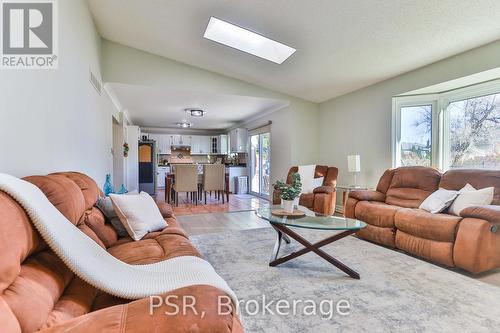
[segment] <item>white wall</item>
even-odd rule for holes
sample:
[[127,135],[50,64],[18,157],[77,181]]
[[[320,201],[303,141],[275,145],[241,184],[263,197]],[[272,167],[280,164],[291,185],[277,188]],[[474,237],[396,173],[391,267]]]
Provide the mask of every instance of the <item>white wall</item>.
[[319,120],[320,126],[320,161],[325,164],[339,166],[339,183],[353,183],[353,177],[347,171],[347,155],[356,153],[361,155],[361,176],[359,182],[370,185],[376,185],[384,170],[391,167],[391,127],[392,97],[398,94],[469,75],[500,66],[500,41],[444,60],[371,86],[328,101],[320,104]]
[[104,78],[106,82],[122,83],[156,87],[160,86],[178,90],[179,92],[186,91],[208,92],[220,94],[228,94],[289,100],[290,106],[250,122],[243,127],[253,128],[266,123],[273,120],[271,144],[272,163],[271,178],[273,182],[277,179],[284,178],[290,166],[300,164],[317,164],[318,152],[319,126],[318,122],[319,108],[318,104],[310,102],[276,92],[239,80],[188,65],[108,41],[103,40],[103,58]]
[[58,1],[59,9],[59,68],[55,70],[10,70],[0,71],[0,171],[18,176],[45,174],[56,171],[73,170],[87,173],[102,185],[104,181],[104,175],[112,171],[112,119],[113,105],[104,92],[100,97],[89,82],[89,67],[97,76],[101,74],[100,57],[101,40],[96,31],[85,0],[76,1]]

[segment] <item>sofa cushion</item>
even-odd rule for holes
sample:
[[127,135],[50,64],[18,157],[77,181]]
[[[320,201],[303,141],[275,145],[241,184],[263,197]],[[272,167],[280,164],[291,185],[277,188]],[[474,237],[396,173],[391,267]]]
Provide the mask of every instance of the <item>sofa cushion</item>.
[[451,267],[454,267],[453,252],[454,243],[450,242],[443,242],[422,238],[408,234],[401,230],[397,230],[395,243],[397,248],[409,253],[437,263]]
[[93,207],[89,210],[85,212],[85,224],[89,226],[95,233],[106,247],[106,248],[112,246],[118,240],[118,235],[115,229],[111,225],[107,223],[103,214],[98,208]]
[[446,214],[433,214],[423,210],[417,209],[410,209],[406,208],[398,211],[395,216],[395,225],[397,229],[403,231],[408,234],[416,236],[420,238],[444,242],[454,242],[459,223],[463,218]]
[[78,185],[81,190],[85,200],[85,208],[89,209],[94,206],[101,192],[99,188],[94,180],[88,176],[84,174],[76,172],[62,172],[58,173],[52,173],[58,175],[62,175],[70,179]]
[[391,184],[386,194],[386,203],[393,205],[410,208],[418,208],[425,198],[437,190],[441,175],[439,171],[435,169],[426,167],[402,167],[394,170],[394,174],[391,180]]
[[159,232],[150,233],[142,239],[138,241],[133,241],[130,237],[118,241],[116,245],[108,248],[108,252],[117,258],[125,262],[132,264],[148,264],[179,256],[195,256],[202,257],[189,240],[183,230],[177,225],[170,225],[174,219],[167,219],[169,226]]
[[394,228],[394,217],[397,211],[402,208],[397,206],[389,205],[384,203],[372,201],[361,201],[356,204],[355,210],[355,214],[356,218],[374,226],[386,228]]
[[443,174],[439,186],[451,190],[460,190],[468,183],[477,189],[480,189],[488,187],[495,187],[492,205],[500,205],[500,170],[457,169],[459,170],[450,170]]
[[75,225],[80,221],[85,211],[85,199],[78,185],[70,179],[62,175],[50,175],[48,176],[33,176],[25,177],[24,180],[28,181],[40,188],[41,191],[46,195],[48,199],[69,221]]

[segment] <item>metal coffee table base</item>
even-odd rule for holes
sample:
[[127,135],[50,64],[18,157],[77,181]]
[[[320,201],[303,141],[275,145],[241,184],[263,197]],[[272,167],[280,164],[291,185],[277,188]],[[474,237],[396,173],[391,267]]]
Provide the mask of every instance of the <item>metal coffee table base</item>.
[[[275,224],[271,224],[277,233],[277,237],[272,256],[269,265],[273,267],[298,257],[310,252],[313,252],[327,261],[347,274],[351,277],[356,279],[360,279],[360,275],[355,271],[351,269],[341,262],[323,251],[320,248],[334,242],[346,237],[358,231],[359,230],[347,230],[318,242],[313,244],[289,228],[281,224]],[[300,250],[278,258],[278,256],[282,241],[284,239],[286,243],[290,244],[290,237],[305,247]]]

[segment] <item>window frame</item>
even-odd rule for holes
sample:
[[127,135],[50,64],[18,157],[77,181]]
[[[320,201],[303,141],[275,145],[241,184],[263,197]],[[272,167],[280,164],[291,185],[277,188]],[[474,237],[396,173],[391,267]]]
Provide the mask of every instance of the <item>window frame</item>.
[[391,139],[392,167],[399,167],[401,159],[400,153],[401,127],[401,108],[415,106],[432,105],[432,125],[431,136],[432,140],[431,166],[445,171],[449,169],[450,155],[449,121],[450,117],[448,108],[451,103],[484,96],[496,94],[500,94],[500,80],[493,80],[487,82],[459,88],[439,93],[401,96],[395,96],[392,100],[392,128]]

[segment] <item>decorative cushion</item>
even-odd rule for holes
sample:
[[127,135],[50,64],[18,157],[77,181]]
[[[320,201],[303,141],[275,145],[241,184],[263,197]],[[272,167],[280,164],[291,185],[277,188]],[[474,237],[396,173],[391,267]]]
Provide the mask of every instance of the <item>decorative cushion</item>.
[[300,176],[300,180],[302,184],[302,194],[306,194],[313,193],[314,188],[313,183],[315,173],[316,165],[308,165],[304,166],[299,166],[298,168],[298,172]]
[[116,216],[110,219],[110,221],[111,225],[113,226],[117,233],[120,238],[125,237],[129,235],[126,229],[121,222],[119,217],[117,216]]
[[466,184],[459,192],[458,196],[450,207],[449,213],[454,215],[459,216],[462,209],[472,206],[490,205],[492,203],[494,196],[494,187],[489,187],[477,190],[469,184]]
[[419,207],[421,209],[429,212],[433,214],[439,213],[443,211],[451,205],[460,192],[456,191],[448,190],[440,188],[425,199]]
[[312,184],[313,190],[317,188],[322,186],[324,181],[324,177],[317,177],[319,178],[315,178],[312,180]]
[[136,241],[142,239],[147,233],[164,229],[167,225],[160,212],[156,204],[150,195],[146,192],[142,192],[137,195],[122,195],[110,194],[110,197],[116,212],[121,222],[126,229],[129,235]]

